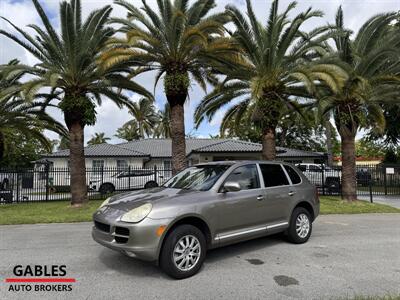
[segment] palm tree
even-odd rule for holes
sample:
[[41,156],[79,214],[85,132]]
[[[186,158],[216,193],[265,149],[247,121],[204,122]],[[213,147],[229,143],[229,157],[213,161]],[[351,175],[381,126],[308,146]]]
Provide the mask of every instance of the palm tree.
[[166,103],[163,110],[159,112],[159,118],[155,131],[155,136],[158,138],[162,137],[163,138],[171,138],[171,125],[170,112],[170,108],[169,103]]
[[138,126],[136,122],[135,121],[131,121],[127,123],[126,123],[121,127],[117,129],[117,133],[114,136],[121,139],[125,140],[129,142],[131,141],[140,139],[140,137],[138,133]]
[[164,77],[164,89],[171,112],[172,164],[173,174],[186,167],[184,112],[184,104],[187,98],[191,79],[195,80],[202,88],[206,89],[206,82],[215,82],[216,78],[210,71],[212,62],[218,58],[222,58],[226,53],[231,51],[232,46],[228,39],[222,37],[225,30],[223,26],[228,20],[224,13],[208,14],[215,5],[215,0],[198,0],[189,5],[188,0],[180,1],[162,0],[157,1],[158,13],[150,8],[144,0],[142,10],[122,0],[115,0],[116,4],[125,8],[128,13],[127,19],[112,19],[116,23],[122,25],[120,32],[126,33],[126,39],[115,39],[110,51],[102,57],[104,66],[114,65],[114,63],[123,61],[139,67],[134,75],[149,71],[157,71],[155,86],[163,75]]
[[349,201],[356,200],[355,137],[360,128],[368,128],[372,126],[383,129],[385,125],[385,119],[379,104],[386,101],[400,101],[400,50],[400,33],[389,29],[392,22],[398,17],[396,12],[376,15],[363,24],[353,40],[351,36],[351,32],[344,28],[343,12],[340,6],[336,16],[336,26],[342,34],[334,35],[334,47],[329,51],[338,57],[338,63],[347,73],[346,79],[337,92],[323,90],[319,105],[322,112],[326,114],[333,113],[335,123],[341,138],[342,166],[342,193],[344,198]]
[[64,135],[66,132],[62,125],[49,116],[42,110],[41,103],[37,101],[29,103],[25,102],[20,96],[17,89],[21,84],[20,80],[24,73],[18,72],[11,73],[3,72],[4,68],[8,68],[19,64],[19,60],[12,60],[6,65],[0,66],[0,162],[3,158],[7,147],[7,138],[15,134],[21,134],[26,137],[30,137],[37,140],[49,151],[51,151],[52,145],[43,132],[45,128]]
[[[33,66],[20,64],[8,67],[4,70],[8,72],[23,72],[32,76],[20,86],[23,95],[28,100],[33,98],[41,88],[49,88],[49,92],[43,95],[46,104],[50,106],[56,106],[61,109],[69,132],[71,177],[71,205],[78,206],[88,201],[87,193],[84,152],[84,127],[96,123],[96,104],[100,105],[104,96],[116,103],[120,107],[124,105],[132,108],[132,101],[121,92],[127,90],[145,95],[151,98],[151,94],[134,82],[125,77],[124,73],[132,73],[125,63],[116,63],[109,67],[104,66],[100,68],[97,63],[110,37],[114,34],[114,30],[106,25],[109,19],[112,8],[107,6],[91,12],[84,22],[82,22],[80,0],[66,1],[60,2],[60,34],[54,29],[45,12],[37,0],[32,0],[37,12],[41,18],[44,28],[34,25],[28,25],[37,33],[33,37],[7,20],[23,38],[18,37],[4,30],[0,30],[1,34],[13,40],[32,54],[40,62]],[[59,101],[56,105],[51,101]]]
[[133,123],[137,125],[138,134],[140,138],[145,138],[151,136],[154,132],[156,124],[158,120],[158,116],[155,110],[152,99],[145,98],[141,98],[138,102],[133,103],[132,107],[129,112],[133,116],[133,120],[129,121],[124,125],[131,126],[136,126],[130,123]]
[[69,149],[70,147],[70,142],[68,136],[61,136],[60,139],[58,146],[58,150],[62,150]]
[[206,116],[210,121],[217,111],[229,103],[235,102],[226,112],[226,117],[237,118],[236,124],[240,124],[240,119],[249,114],[244,114],[248,109],[252,108],[251,120],[261,128],[262,140],[262,154],[265,159],[276,159],[276,128],[281,117],[289,110],[297,110],[299,105],[292,96],[303,97],[312,97],[315,92],[315,81],[324,82],[335,90],[342,72],[340,68],[326,60],[313,61],[317,53],[325,53],[323,42],[326,38],[325,33],[329,27],[321,27],[307,33],[302,30],[302,25],[309,19],[322,16],[322,12],[309,9],[290,20],[288,16],[289,12],[296,6],[295,2],[290,3],[283,13],[278,14],[278,1],[273,1],[267,23],[264,27],[256,18],[252,8],[250,0],[247,0],[247,19],[236,7],[228,5],[226,9],[236,28],[232,36],[241,49],[241,57],[231,64],[218,70],[227,77],[207,95],[196,109],[195,118],[197,126]]
[[92,137],[88,142],[88,145],[94,145],[103,144],[107,143],[108,140],[110,140],[110,138],[105,136],[105,133],[103,132],[99,133],[95,133]]

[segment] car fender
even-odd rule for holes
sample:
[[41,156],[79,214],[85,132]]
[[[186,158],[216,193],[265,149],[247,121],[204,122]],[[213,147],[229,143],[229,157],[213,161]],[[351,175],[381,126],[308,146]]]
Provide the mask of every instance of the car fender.
[[201,220],[207,225],[211,235],[211,241],[213,240],[214,232],[213,232],[209,222],[202,216],[196,213],[188,213],[186,214],[180,215],[172,220],[167,226],[160,238],[160,239],[157,250],[157,257],[159,257],[162,247],[163,244],[166,237],[169,233],[171,229],[172,228],[178,223],[182,220],[186,218],[197,218]]

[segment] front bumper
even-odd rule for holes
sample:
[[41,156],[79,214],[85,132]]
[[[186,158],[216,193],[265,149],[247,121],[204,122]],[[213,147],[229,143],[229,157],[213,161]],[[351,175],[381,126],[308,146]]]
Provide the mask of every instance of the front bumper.
[[129,223],[117,221],[116,215],[121,215],[121,213],[109,208],[102,211],[97,211],[93,216],[94,225],[92,229],[92,236],[95,241],[102,245],[111,249],[124,252],[130,256],[143,260],[150,261],[154,261],[158,260],[159,253],[163,235],[159,236],[156,234],[157,230],[160,226],[168,226],[172,220],[170,219],[156,219],[146,218],[138,223]]

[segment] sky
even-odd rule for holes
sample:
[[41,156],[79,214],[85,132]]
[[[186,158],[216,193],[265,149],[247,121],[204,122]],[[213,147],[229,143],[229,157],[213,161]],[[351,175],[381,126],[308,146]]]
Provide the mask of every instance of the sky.
[[[375,14],[393,11],[400,11],[400,0],[300,0],[290,16],[300,13],[311,6],[324,12],[324,17],[311,19],[304,25],[303,30],[310,30],[317,26],[333,23],[337,8],[342,5],[346,27],[356,32],[362,24]],[[86,126],[85,131],[85,142],[96,132],[104,132],[106,136],[111,138],[111,143],[123,142],[114,136],[117,129],[130,119],[127,109],[119,109],[112,101],[105,100],[101,107],[97,107],[97,123],[93,126]],[[196,131],[193,127],[193,114],[196,107],[206,93],[193,82],[189,92],[189,98],[185,106],[185,124],[186,132],[201,137],[218,134],[221,121],[225,111],[229,106],[219,111],[211,122],[204,121]],[[0,16],[7,18],[16,25],[29,31],[25,26],[29,24],[42,24],[30,0],[0,0]],[[13,58],[17,58],[23,63],[32,64],[36,63],[35,58],[17,44],[3,36],[0,36],[0,64],[6,63]],[[253,8],[258,19],[265,25],[272,0],[252,0]],[[59,29],[58,9],[60,0],[40,0],[54,26]],[[108,4],[112,4],[112,0],[81,0],[84,18],[93,10]],[[244,0],[216,0],[217,6],[214,11],[223,11],[227,4],[235,4],[241,11],[246,12],[246,5]],[[154,74],[146,73],[135,78],[137,82],[153,92]],[[166,100],[163,90],[162,82],[160,82],[155,91],[156,107],[162,109]],[[113,5],[112,17],[126,17],[126,12],[120,7]],[[48,112],[58,120],[63,121],[63,117],[59,110],[53,109]],[[4,21],[0,19],[0,28],[15,33],[11,26]],[[282,0],[278,3],[280,11],[284,10],[291,1]],[[138,7],[142,7],[142,2],[138,0],[129,0]],[[150,6],[156,8],[156,0],[146,0]],[[131,96],[132,101],[137,101],[141,96],[135,94]],[[59,137],[53,133],[46,133],[53,140]]]

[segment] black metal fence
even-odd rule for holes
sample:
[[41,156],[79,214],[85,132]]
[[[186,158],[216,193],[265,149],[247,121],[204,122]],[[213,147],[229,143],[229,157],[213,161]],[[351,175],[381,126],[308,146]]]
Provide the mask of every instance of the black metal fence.
[[[0,170],[0,203],[12,203],[25,202],[46,201],[69,200],[71,197],[70,180],[71,176],[69,168],[55,168],[48,165],[44,165],[39,168],[30,169],[8,170]],[[140,189],[157,186],[162,184],[172,176],[172,170],[157,167],[145,168],[131,166],[126,168],[90,168],[86,169],[86,181],[88,193],[90,199],[104,199],[111,194],[120,192]]]
[[[55,168],[48,165],[44,165],[39,168],[14,170],[0,170],[0,203],[11,203],[45,201],[67,200],[71,199],[70,180],[70,168]],[[126,191],[141,189],[162,184],[172,176],[172,170],[158,167],[144,168],[131,166],[126,168],[86,168],[86,180],[89,199],[104,199],[111,194]],[[365,165],[356,167],[357,191],[358,196],[368,197],[372,201],[374,196],[394,196],[398,195],[400,200],[400,165],[378,164],[380,165]],[[309,180],[317,186],[321,195],[342,195],[342,172],[340,167],[327,167],[323,165],[309,164],[299,164],[298,166]]]
[[[372,203],[374,196],[392,196],[399,195],[400,200],[400,164],[379,164],[377,165],[357,165],[356,168],[357,196],[368,196]],[[342,195],[342,171],[341,167],[328,167],[324,165],[308,164],[299,164],[298,167],[311,182],[317,186],[320,194],[323,195]]]

